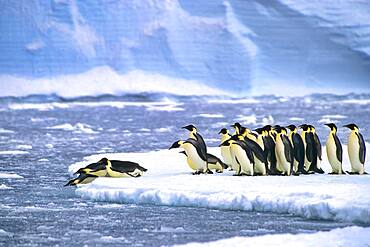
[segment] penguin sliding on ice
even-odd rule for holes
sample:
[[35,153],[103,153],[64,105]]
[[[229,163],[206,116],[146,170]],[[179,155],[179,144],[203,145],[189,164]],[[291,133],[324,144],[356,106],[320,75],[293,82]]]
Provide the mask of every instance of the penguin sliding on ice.
[[74,175],[83,173],[84,174],[94,175],[99,177],[103,177],[107,175],[106,165],[105,164],[101,162],[96,162],[98,163],[93,163],[88,165],[85,167],[81,168],[77,171],[74,174]]
[[137,163],[129,161],[111,160],[110,160],[106,158],[102,158],[99,162],[105,165],[106,166],[107,174],[110,177],[122,178],[123,177],[139,177],[143,175],[143,173],[147,171],[147,169],[141,166]]
[[79,184],[85,184],[90,183],[95,180],[99,176],[89,174],[81,173],[80,173],[78,177],[74,179],[72,179],[66,184],[63,186],[75,186]]
[[366,155],[366,146],[362,135],[359,131],[358,125],[354,124],[349,124],[342,127],[348,127],[351,131],[348,141],[348,153],[351,165],[351,172],[346,172],[349,174],[360,174],[358,175],[366,174],[365,170],[364,172],[364,167]]
[[324,124],[330,128],[330,132],[326,143],[326,148],[328,160],[332,168],[332,172],[328,174],[345,174],[342,167],[342,156],[343,158],[342,150],[342,146],[340,141],[337,135],[337,126],[333,123]]

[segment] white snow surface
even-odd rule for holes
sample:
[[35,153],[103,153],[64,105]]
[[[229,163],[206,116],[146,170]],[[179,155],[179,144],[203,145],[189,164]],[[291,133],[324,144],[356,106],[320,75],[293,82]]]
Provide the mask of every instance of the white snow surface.
[[[311,219],[322,219],[370,224],[370,176],[366,175],[313,175],[284,177],[280,176],[235,177],[231,171],[226,171],[222,174],[206,175],[192,175],[183,155],[178,153],[181,150],[161,150],[147,153],[113,153],[99,154],[86,157],[84,161],[73,164],[68,168],[71,174],[79,168],[96,161],[103,157],[111,159],[128,160],[137,162],[149,170],[143,177],[132,179],[101,177],[90,184],[78,187],[75,193],[84,198],[101,201],[108,201],[116,203],[128,203],[176,206],[204,207],[218,209],[283,213],[287,213]],[[344,152],[344,170],[349,170],[350,168],[345,146],[343,146]],[[331,172],[330,166],[325,159],[322,164],[322,168],[327,172]],[[208,148],[210,152],[220,157],[219,148]],[[326,157],[325,148],[323,148],[323,157]]]
[[355,226],[336,229],[326,232],[325,231],[314,233],[290,234],[281,234],[267,235],[252,237],[237,237],[206,243],[190,243],[182,246],[194,247],[201,246],[223,247],[224,246],[274,246],[296,246],[298,247],[303,246],[307,247],[311,246],[314,247],[318,246],[325,247],[344,246],[348,247],[353,246],[359,247],[360,246],[369,246],[370,240],[370,228],[365,228]]

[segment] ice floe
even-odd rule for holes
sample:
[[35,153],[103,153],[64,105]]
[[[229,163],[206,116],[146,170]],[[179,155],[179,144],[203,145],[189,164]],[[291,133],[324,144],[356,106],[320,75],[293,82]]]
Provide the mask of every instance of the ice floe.
[[[233,172],[227,171],[221,174],[193,176],[187,164],[184,156],[178,153],[179,150],[162,150],[148,153],[113,153],[99,154],[86,157],[84,161],[73,164],[68,168],[71,174],[79,168],[104,157],[115,159],[136,161],[149,170],[143,177],[135,179],[98,178],[93,183],[77,187],[76,194],[87,199],[120,203],[151,204],[160,205],[201,207],[231,210],[241,210],[265,212],[286,213],[312,219],[323,219],[370,224],[370,196],[368,192],[370,185],[370,176],[330,175],[307,175],[284,177],[277,176],[239,177],[232,176]],[[321,165],[326,172],[331,172],[331,167],[325,159],[326,155],[324,147],[323,152],[324,160]],[[344,150],[344,169],[349,171],[350,167],[345,145]],[[209,148],[209,152],[219,156],[219,148]]]
[[370,228],[365,228],[354,226],[350,227],[340,228],[329,231],[323,231],[315,233],[287,234],[270,234],[261,236],[249,237],[237,237],[205,243],[190,243],[182,246],[194,247],[201,246],[225,247],[232,246],[301,246],[310,247],[308,246],[317,247],[315,246],[328,247],[344,246],[349,247],[362,246],[364,247],[369,246],[370,240]]
[[30,153],[26,151],[16,150],[2,150],[1,152],[0,150],[0,155],[21,155],[28,154]]
[[16,174],[6,173],[0,173],[0,180],[1,178],[12,179],[20,179],[24,177],[21,176]]

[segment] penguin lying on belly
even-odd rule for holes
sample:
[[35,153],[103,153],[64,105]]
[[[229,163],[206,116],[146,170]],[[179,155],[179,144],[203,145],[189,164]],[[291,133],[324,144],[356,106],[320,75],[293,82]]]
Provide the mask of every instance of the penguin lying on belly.
[[73,174],[80,174],[77,178],[71,180],[64,186],[74,186],[80,184],[85,184],[89,183],[93,181],[99,177],[113,177],[117,178],[128,177],[139,177],[143,175],[143,173],[147,171],[147,169],[141,166],[137,163],[129,161],[111,160],[106,158],[102,158],[102,159],[95,163],[90,164],[85,167],[81,168]]

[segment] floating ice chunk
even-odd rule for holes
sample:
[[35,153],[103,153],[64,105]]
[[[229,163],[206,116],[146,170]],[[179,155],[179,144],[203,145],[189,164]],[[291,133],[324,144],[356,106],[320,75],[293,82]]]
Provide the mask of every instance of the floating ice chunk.
[[16,150],[3,150],[5,151],[0,151],[0,155],[19,155],[28,154],[30,153],[26,151]]
[[29,150],[33,148],[32,145],[17,145],[16,148],[18,149]]
[[220,114],[215,114],[201,113],[203,114],[196,115],[193,117],[197,117],[210,118],[224,118],[224,115]]
[[91,126],[86,124],[80,123],[78,123],[74,125],[72,125],[68,123],[64,124],[63,124],[50,127],[47,127],[47,129],[63,130],[68,131],[72,131],[76,133],[83,133],[92,134],[99,133],[93,130],[92,130]]
[[0,190],[12,189],[12,187],[10,187],[4,184],[1,184],[0,186]]
[[22,179],[23,177],[19,175],[15,174],[4,173],[0,173],[0,178],[13,179]]
[[0,133],[3,134],[7,134],[16,133],[13,131],[1,128],[0,129]]

